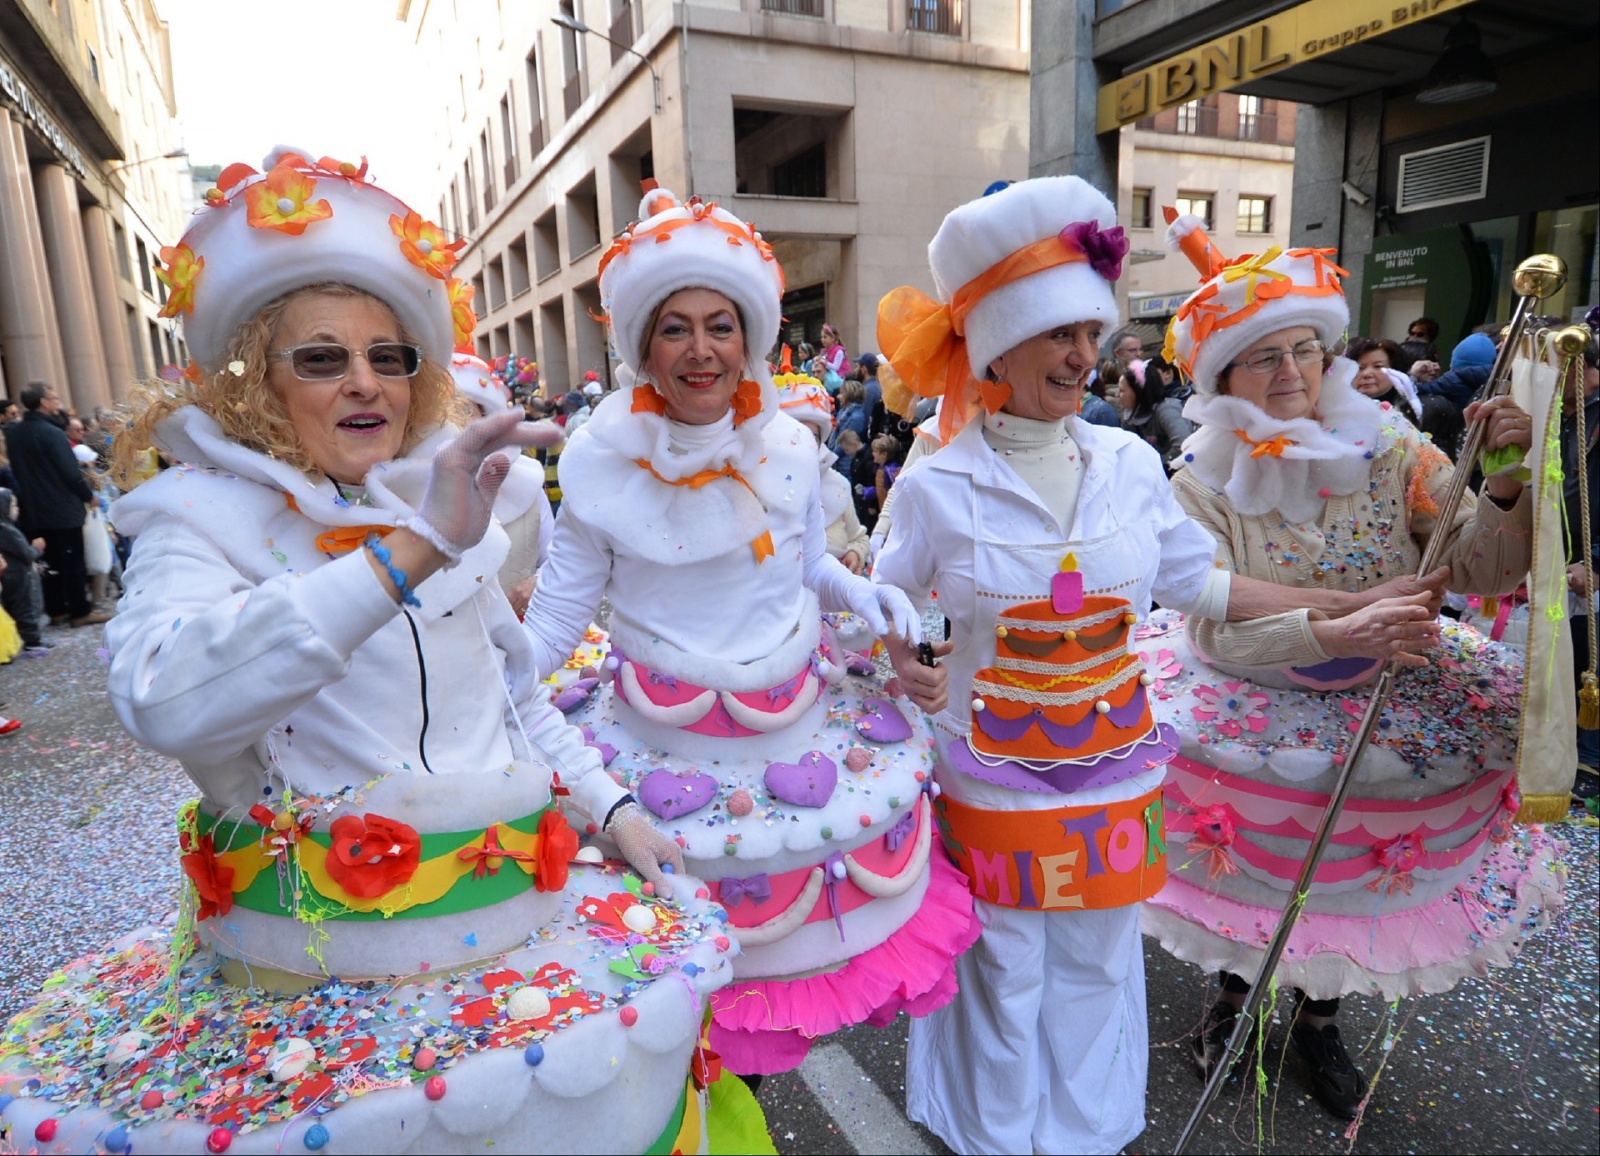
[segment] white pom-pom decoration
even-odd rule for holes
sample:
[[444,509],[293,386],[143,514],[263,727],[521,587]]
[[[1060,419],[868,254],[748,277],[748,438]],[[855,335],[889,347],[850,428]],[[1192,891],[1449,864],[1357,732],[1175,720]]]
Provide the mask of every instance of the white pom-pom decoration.
[[972,701],[971,707],[974,712],[981,712],[987,708],[983,698],[975,697]]
[[306,1040],[296,1036],[275,1041],[269,1053],[266,1066],[270,1078],[277,1083],[286,1083],[299,1077],[316,1057],[315,1047]]
[[642,904],[636,904],[627,908],[622,915],[622,921],[630,930],[640,934],[648,933],[656,927],[657,919],[655,914],[649,907]]
[[506,1005],[506,1012],[508,1019],[515,1021],[540,1019],[549,1014],[551,1007],[549,997],[543,989],[530,986],[521,988],[513,992]]
[[1106,714],[1110,712],[1111,707],[1108,701],[1102,699],[1096,701],[1095,706],[1096,711],[1101,714]]
[[601,864],[604,860],[604,855],[598,847],[590,845],[579,848],[574,857],[574,861],[590,864]]

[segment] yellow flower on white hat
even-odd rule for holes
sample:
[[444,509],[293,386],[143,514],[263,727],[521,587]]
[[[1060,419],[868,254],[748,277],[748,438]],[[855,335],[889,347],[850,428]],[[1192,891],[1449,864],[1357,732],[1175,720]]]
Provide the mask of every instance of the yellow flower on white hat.
[[459,279],[451,278],[445,283],[451,307],[455,344],[460,346],[469,344],[477,321],[476,315],[470,304],[475,294],[474,288]]
[[166,269],[156,269],[156,275],[169,289],[169,297],[158,316],[165,318],[193,312],[195,287],[205,263],[204,258],[199,258],[187,244],[180,244],[176,246],[165,247],[160,250],[160,259],[168,265]]
[[295,236],[302,235],[308,225],[332,217],[332,208],[327,200],[309,201],[317,185],[316,179],[298,170],[295,163],[305,164],[303,158],[286,153],[268,174],[265,180],[250,186],[245,193],[248,210],[248,223],[251,227],[271,229]]

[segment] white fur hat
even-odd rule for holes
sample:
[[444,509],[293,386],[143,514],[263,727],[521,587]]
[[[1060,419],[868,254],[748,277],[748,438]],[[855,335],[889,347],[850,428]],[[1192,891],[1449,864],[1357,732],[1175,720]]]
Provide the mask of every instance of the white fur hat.
[[[958,290],[1028,245],[1063,234],[1070,227],[1092,222],[1096,232],[1116,228],[1115,206],[1100,191],[1076,176],[1028,179],[954,209],[945,219],[928,248],[931,269],[940,301],[951,302]],[[1054,266],[999,286],[984,295],[964,318],[967,357],[974,377],[981,381],[992,359],[1030,338],[1062,324],[1099,320],[1109,329],[1120,321],[1112,283],[1120,273],[1120,258],[1128,246],[1122,241],[1114,272],[1101,261],[1079,261]]]
[[458,394],[473,402],[487,416],[508,408],[512,403],[510,391],[494,374],[490,366],[470,349],[459,349],[451,356],[450,371]]
[[1305,248],[1283,250],[1274,245],[1258,256],[1246,255],[1229,262],[1210,240],[1198,218],[1168,210],[1167,246],[1187,255],[1200,273],[1203,285],[1182,304],[1169,326],[1162,356],[1182,371],[1199,394],[1215,394],[1222,371],[1246,348],[1277,330],[1294,326],[1310,326],[1331,349],[1349,327],[1349,310],[1338,278],[1348,274],[1333,262],[1336,250]]
[[613,243],[600,262],[600,288],[614,354],[628,367],[638,370],[646,324],[655,308],[675,291],[696,287],[716,290],[736,302],[742,314],[751,375],[764,378],[764,359],[779,334],[783,274],[770,246],[753,227],[717,205],[693,198],[683,205],[667,190],[653,189],[647,192],[640,205],[641,221],[625,230]]
[[383,300],[423,349],[424,356],[442,367],[449,365],[452,348],[468,339],[475,321],[470,306],[471,290],[449,275],[464,241],[449,243],[439,228],[366,179],[365,160],[359,167],[325,157],[312,163],[303,152],[279,147],[266,157],[264,174],[242,163],[226,168],[180,242],[160,254],[167,267],[158,274],[171,291],[163,316],[181,316],[191,356],[204,369],[216,371],[236,330],[270,302],[298,288],[325,282],[343,282]]
[[834,427],[834,403],[819,381],[805,374],[789,373],[775,376],[779,408],[797,420],[818,430],[824,440],[831,435]]

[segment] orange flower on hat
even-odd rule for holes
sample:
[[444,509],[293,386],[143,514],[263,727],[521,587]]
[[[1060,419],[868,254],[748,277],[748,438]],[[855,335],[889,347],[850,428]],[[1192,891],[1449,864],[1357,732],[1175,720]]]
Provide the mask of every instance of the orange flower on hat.
[[454,330],[454,342],[456,346],[470,345],[472,336],[478,318],[470,305],[476,291],[471,286],[458,279],[451,278],[446,281],[446,288],[451,307]]
[[449,273],[457,260],[457,251],[466,245],[465,239],[449,244],[440,228],[414,211],[408,211],[405,218],[392,214],[389,221],[392,232],[401,240],[400,248],[407,260],[430,275],[442,280],[448,280]]
[[314,167],[322,171],[358,182],[365,182],[368,166],[367,158],[362,156],[360,166],[347,162],[343,162],[331,157],[324,156],[317,161]]
[[285,158],[270,171],[265,180],[249,187],[245,193],[248,210],[247,222],[251,227],[272,229],[294,236],[302,235],[309,224],[330,218],[333,212],[328,200],[310,201],[317,183],[315,178],[299,171]]
[[192,312],[194,305],[194,290],[205,263],[204,258],[198,257],[186,243],[171,247],[165,247],[160,250],[160,257],[168,268],[156,270],[156,277],[167,286],[170,292],[167,301],[157,316],[168,318]]

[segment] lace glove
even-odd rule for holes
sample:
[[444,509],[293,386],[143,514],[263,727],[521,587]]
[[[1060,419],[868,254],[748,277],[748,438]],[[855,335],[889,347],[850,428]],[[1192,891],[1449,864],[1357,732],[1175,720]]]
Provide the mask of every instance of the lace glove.
[[684,872],[682,849],[659,831],[645,818],[638,805],[629,795],[613,808],[604,825],[604,831],[616,844],[631,867],[653,886],[656,897],[669,900],[674,892],[664,869],[668,867],[680,875]]
[[881,637],[892,633],[915,645],[922,641],[920,616],[910,599],[896,587],[859,580],[852,584],[847,595],[849,610],[866,621],[876,635]]
[[520,411],[511,410],[471,422],[462,433],[438,451],[433,460],[429,483],[419,511],[402,525],[431,544],[454,566],[465,551],[477,544],[486,532],[496,496],[512,465],[511,458],[497,450],[552,445],[560,440],[560,430],[542,423],[526,423]]

